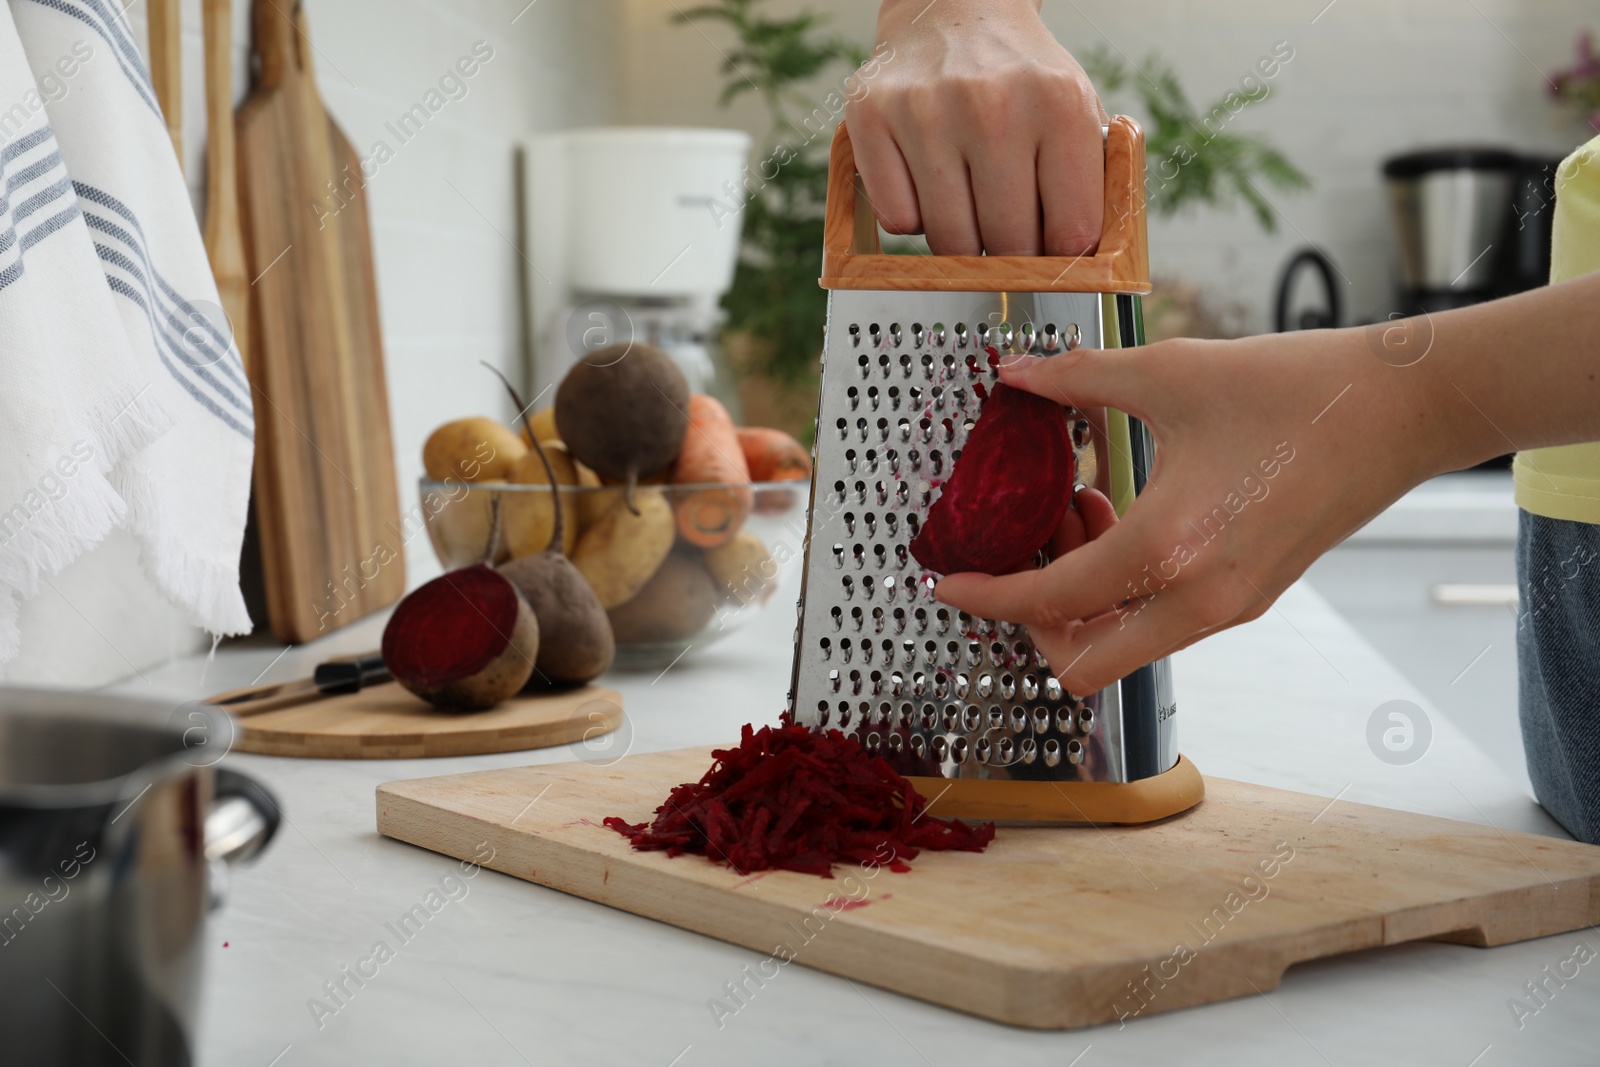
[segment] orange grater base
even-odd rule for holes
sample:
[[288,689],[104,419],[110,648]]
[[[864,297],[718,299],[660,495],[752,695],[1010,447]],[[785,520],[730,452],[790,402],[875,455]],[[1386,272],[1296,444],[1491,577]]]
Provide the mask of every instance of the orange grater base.
[[1142,824],[1173,816],[1196,806],[1205,794],[1204,780],[1192,762],[1180,755],[1176,763],[1165,772],[1131,782],[987,780],[909,777],[920,794],[932,798],[926,811],[940,817],[987,821],[1062,824]]

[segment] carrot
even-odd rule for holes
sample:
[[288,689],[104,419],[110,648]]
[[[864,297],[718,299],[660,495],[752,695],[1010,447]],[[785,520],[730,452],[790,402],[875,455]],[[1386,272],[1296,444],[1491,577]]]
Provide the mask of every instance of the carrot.
[[795,439],[781,430],[762,427],[742,427],[737,430],[739,444],[745,456],[751,479],[758,482],[810,479],[812,468],[809,452]]
[[698,394],[688,397],[689,428],[672,470],[672,482],[679,485],[726,483],[717,487],[673,493],[679,534],[690,543],[703,548],[717,547],[733,539],[751,510],[750,472],[733,423],[724,406],[713,397]]

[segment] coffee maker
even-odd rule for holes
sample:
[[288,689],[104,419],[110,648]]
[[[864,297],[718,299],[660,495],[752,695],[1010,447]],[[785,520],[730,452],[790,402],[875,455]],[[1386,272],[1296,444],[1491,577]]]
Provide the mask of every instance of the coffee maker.
[[1546,284],[1548,278],[1555,170],[1560,160],[1516,153],[1499,147],[1435,147],[1386,159],[1383,169],[1400,252],[1399,314],[1414,314],[1450,310]]

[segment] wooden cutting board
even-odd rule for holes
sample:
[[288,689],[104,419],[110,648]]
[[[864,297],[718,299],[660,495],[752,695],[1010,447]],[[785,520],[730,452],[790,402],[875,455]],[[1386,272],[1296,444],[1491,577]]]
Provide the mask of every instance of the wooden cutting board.
[[1600,920],[1600,848],[1219,779],[1207,779],[1205,801],[1184,815],[1141,827],[1002,828],[985,854],[922,854],[906,874],[841,867],[832,881],[783,871],[745,876],[699,857],[634,852],[624,838],[599,824],[606,815],[646,822],[674,784],[698,778],[711,763],[708,748],[629,757],[607,767],[571,762],[387,783],[376,791],[379,832],[458,858],[472,858],[483,841],[496,851],[487,867],[775,956],[749,968],[762,976],[792,961],[1006,1023],[1052,1030],[1097,1024],[1271,990],[1295,962],[1407,941],[1435,939],[1485,947],[1577,929]]
[[595,739],[615,731],[623,720],[621,695],[611,689],[593,685],[547,694],[514,698],[488,711],[465,713],[440,712],[395,684],[385,684],[284,709],[235,718],[234,750],[274,756],[347,759],[393,759],[458,756],[534,749],[583,742],[584,754],[603,755],[611,746]]
[[256,406],[255,497],[269,620],[273,633],[286,642],[308,641],[393,603],[405,591],[404,555],[364,180],[359,156],[325,111],[313,77],[311,48],[300,3],[283,0],[254,0],[254,47],[257,75],[251,94],[237,113],[240,205],[253,299],[250,342],[245,346]]

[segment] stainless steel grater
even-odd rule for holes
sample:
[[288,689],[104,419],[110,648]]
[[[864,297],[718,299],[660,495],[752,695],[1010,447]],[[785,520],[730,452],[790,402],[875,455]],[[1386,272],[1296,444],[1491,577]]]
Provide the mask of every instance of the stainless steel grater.
[[[815,448],[815,466],[790,698],[795,721],[814,729],[841,728],[916,781],[942,814],[1035,820],[1141,822],[1183,811],[1201,798],[1202,780],[1175,747],[1176,705],[1168,660],[1153,663],[1099,692],[1081,697],[1065,692],[1023,626],[972,617],[933,600],[933,581],[907,550],[981,409],[983,388],[998,378],[987,352],[1049,356],[1076,348],[1140,344],[1139,296],[1149,291],[1145,251],[1142,133],[1132,120],[1119,117],[1107,129],[1106,223],[1097,255],[1079,258],[890,256],[880,253],[873,215],[861,194],[847,131],[840,126],[831,155],[823,286],[830,289]],[[1121,512],[1141,488],[1152,446],[1145,429],[1119,412],[1070,412],[1080,480],[1104,490]]]

